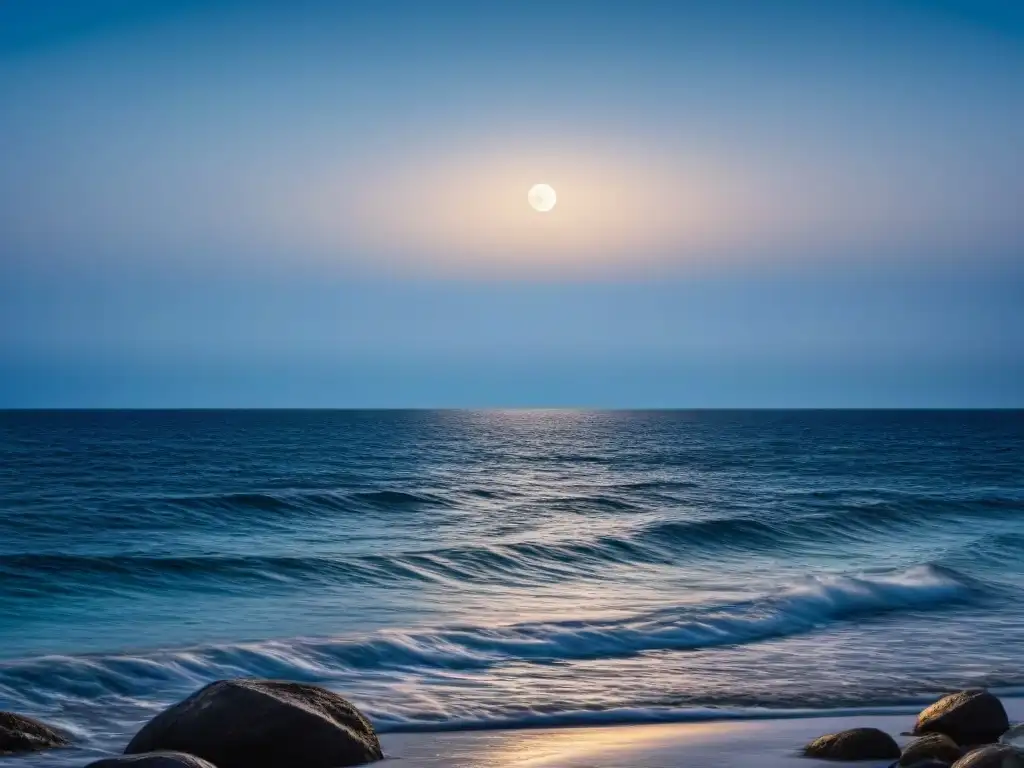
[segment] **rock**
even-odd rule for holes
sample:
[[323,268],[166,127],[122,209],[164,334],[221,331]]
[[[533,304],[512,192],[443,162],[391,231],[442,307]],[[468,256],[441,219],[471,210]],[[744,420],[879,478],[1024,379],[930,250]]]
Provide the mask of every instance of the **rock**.
[[901,757],[900,749],[895,740],[888,734],[876,728],[857,728],[819,737],[804,748],[804,756],[828,759],[853,761],[859,760],[891,759]]
[[1012,746],[1003,744],[992,744],[970,751],[955,763],[953,768],[1024,768],[1024,755]]
[[[934,758],[926,758],[903,768],[951,768],[950,763],[945,762]],[[893,766],[899,766],[899,762],[893,764]]]
[[949,737],[940,733],[929,733],[909,743],[904,747],[898,764],[906,768],[927,760],[935,760],[948,765],[957,761],[963,753],[960,747]]
[[156,716],[128,744],[125,754],[159,751],[178,751],[197,756],[221,768],[342,768],[381,759],[383,755],[377,736],[371,724],[352,704],[336,694],[318,686],[290,682],[248,679],[216,681]]
[[980,689],[971,689],[949,695],[934,703],[919,714],[914,730],[914,734],[941,733],[950,737],[962,747],[990,743],[996,741],[1009,727],[1007,715],[999,699],[987,691]]
[[92,762],[85,768],[216,768],[212,764],[193,755],[181,752],[161,751],[111,757]]
[[0,711],[0,755],[38,751],[53,748],[66,746],[70,743],[64,736],[43,723],[31,718],[13,713]]

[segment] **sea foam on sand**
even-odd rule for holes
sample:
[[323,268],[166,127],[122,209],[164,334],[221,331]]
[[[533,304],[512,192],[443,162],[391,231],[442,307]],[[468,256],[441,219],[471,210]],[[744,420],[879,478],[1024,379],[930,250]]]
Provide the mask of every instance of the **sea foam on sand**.
[[[859,726],[873,726],[892,734],[901,745],[913,738],[904,734],[914,726],[915,714],[898,715],[812,718],[594,727],[455,732],[431,734],[384,734],[382,742],[388,761],[401,761],[402,768],[731,768],[834,768],[841,765],[881,768],[892,763],[888,760],[839,764],[802,757],[799,750],[817,736]],[[1024,699],[1002,699],[1012,723],[1024,720]]]

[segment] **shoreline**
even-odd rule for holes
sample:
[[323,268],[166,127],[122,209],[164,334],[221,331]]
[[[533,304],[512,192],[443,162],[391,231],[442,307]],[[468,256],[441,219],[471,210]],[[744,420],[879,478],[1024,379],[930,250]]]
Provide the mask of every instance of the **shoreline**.
[[[393,732],[380,735],[386,762],[421,768],[663,768],[722,768],[729,765],[738,768],[822,768],[844,764],[873,768],[891,765],[891,760],[874,760],[846,763],[803,757],[801,747],[819,736],[855,727],[876,727],[891,734],[901,746],[914,738],[908,733],[915,723],[916,711],[904,714],[820,716],[607,725],[569,725],[553,727],[399,733]],[[1024,698],[1002,698],[1011,723],[1024,720]]]
[[[823,712],[819,715],[649,723],[580,724],[528,727],[502,727],[454,730],[384,732],[379,735],[385,758],[375,765],[397,768],[567,768],[733,768],[826,768],[846,765],[864,768],[888,768],[893,760],[842,762],[804,757],[801,748],[821,735],[858,727],[874,727],[889,733],[901,747],[915,738],[909,733],[921,708],[907,707],[899,713],[879,714]],[[126,742],[103,745],[87,742],[31,754],[0,756],[0,766],[35,768],[64,768],[83,765],[102,758],[120,756]],[[1000,697],[1012,725],[1024,721],[1024,697]]]

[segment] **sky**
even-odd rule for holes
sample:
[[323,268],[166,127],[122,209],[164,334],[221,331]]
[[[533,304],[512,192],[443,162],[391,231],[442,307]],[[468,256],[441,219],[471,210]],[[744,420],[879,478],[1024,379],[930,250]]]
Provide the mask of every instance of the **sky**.
[[[8,0],[0,5],[0,407],[1024,407],[1024,6],[1013,0],[562,2],[353,2],[200,0]],[[537,182],[555,187],[559,202],[549,214],[530,209],[526,191]]]

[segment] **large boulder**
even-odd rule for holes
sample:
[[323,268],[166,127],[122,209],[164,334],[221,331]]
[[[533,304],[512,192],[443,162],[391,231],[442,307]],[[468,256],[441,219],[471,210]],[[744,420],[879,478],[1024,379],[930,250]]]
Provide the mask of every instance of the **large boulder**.
[[162,751],[129,755],[115,756],[92,762],[85,768],[217,768],[210,763],[193,755],[180,752]]
[[194,755],[222,768],[342,768],[381,759],[383,755],[377,736],[371,724],[352,704],[336,694],[318,686],[282,681],[237,679],[214,682],[155,717],[128,744],[125,754],[159,751],[177,751]]
[[1024,755],[1012,746],[1003,744],[992,744],[970,751],[954,764],[953,768],[1024,768]]
[[947,764],[951,764],[957,761],[963,754],[961,748],[950,737],[940,733],[929,733],[908,743],[903,749],[899,762],[900,766],[908,767],[929,760],[935,760]]
[[983,689],[971,689],[948,695],[929,706],[919,714],[914,730],[914,734],[939,733],[947,735],[961,746],[970,746],[995,742],[1009,727],[1006,711],[998,698]]
[[38,751],[53,748],[67,746],[69,742],[66,737],[47,725],[32,718],[9,712],[0,712],[0,755]]
[[876,728],[857,728],[819,737],[804,747],[804,756],[847,761],[892,759],[900,757],[901,751],[895,740],[888,734]]

